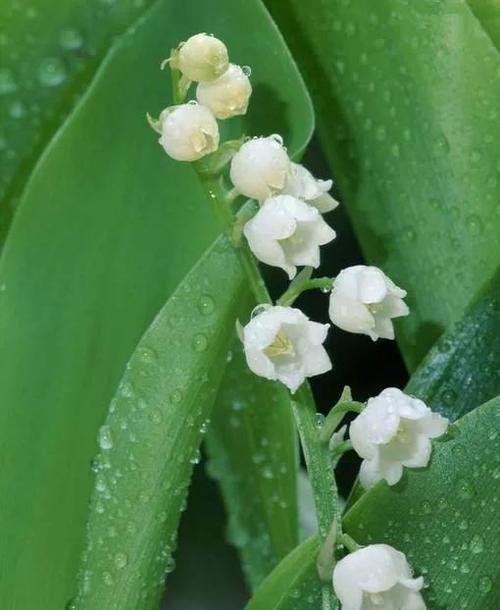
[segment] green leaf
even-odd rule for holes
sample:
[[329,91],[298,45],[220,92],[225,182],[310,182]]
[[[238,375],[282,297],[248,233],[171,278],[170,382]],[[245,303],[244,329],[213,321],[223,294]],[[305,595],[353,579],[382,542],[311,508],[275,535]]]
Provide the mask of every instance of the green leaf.
[[[497,448],[500,401],[498,397],[468,414],[457,423],[457,432],[454,438],[435,442],[430,466],[425,469],[407,470],[399,483],[392,488],[381,482],[362,497],[344,517],[344,529],[360,544],[384,543],[392,545],[406,554],[417,575],[423,574],[428,587],[423,592],[428,610],[441,610],[445,608],[463,608],[478,610],[495,610],[498,601],[500,576],[497,558],[498,546],[496,539],[500,524],[498,481],[500,477],[500,462]],[[303,604],[300,608],[308,608],[306,601],[312,599],[318,608],[320,584],[315,568],[318,553],[317,538],[313,537],[281,562],[263,583],[247,606],[245,610],[297,610],[297,596]]]
[[479,405],[500,394],[500,344],[498,339],[500,335],[500,276],[498,272],[488,284],[485,291],[463,318],[449,329],[429,352],[419,367],[412,376],[405,391],[422,398],[435,410],[453,421]]
[[401,481],[392,488],[381,482],[362,497],[346,515],[343,523],[349,534],[362,544],[382,542],[392,545],[406,553],[416,574],[423,574],[427,585],[424,595],[429,610],[438,610],[444,608],[464,608],[478,610],[492,610],[497,607],[500,593],[500,567],[498,563],[498,532],[500,528],[498,481],[500,474],[500,463],[498,451],[498,434],[500,411],[500,398],[496,398],[463,417],[457,424],[458,434],[452,439],[434,443],[433,454],[430,466],[422,471],[408,470]]
[[318,537],[313,536],[290,553],[266,579],[246,606],[244,610],[299,610],[317,609],[321,606],[321,591],[316,566],[316,559],[319,549]]
[[296,436],[289,395],[283,385],[262,380],[249,371],[239,342],[233,345],[231,365],[224,379],[214,412],[212,424],[207,437],[207,447],[210,458],[210,473],[220,482],[229,514],[229,538],[239,548],[246,576],[254,589],[280,560],[298,544],[297,485],[297,474],[298,450],[294,441]]
[[0,141],[2,160],[0,171],[0,197],[3,201],[0,211],[0,233],[3,238],[8,228],[19,194],[40,153],[63,120],[71,110],[94,74],[100,61],[116,35],[124,30],[150,4],[149,0],[118,0],[114,2],[91,0],[81,3],[70,3],[59,0],[34,0],[28,4],[7,2],[0,3],[0,43],[2,47],[2,66],[0,72],[0,114],[2,118]]
[[[246,120],[230,120],[227,131],[247,134],[282,130],[293,152],[304,147],[312,127],[311,107],[304,86],[278,32],[258,1],[176,2],[167,0],[157,3],[138,25],[117,41],[82,101],[48,147],[26,187],[0,262],[0,329],[5,357],[0,372],[2,395],[0,414],[0,441],[5,466],[0,473],[2,549],[5,557],[16,557],[0,570],[0,597],[4,606],[61,608],[74,593],[78,559],[83,545],[92,478],[89,464],[96,452],[96,436],[129,357],[157,312],[218,232],[191,167],[167,159],[145,120],[146,112],[156,113],[171,101],[167,76],[159,71],[159,63],[172,44],[197,31],[213,32],[227,41],[234,62],[252,64],[255,101]],[[260,32],[263,41],[256,47],[251,37],[241,35],[242,28]]]
[[495,271],[498,261],[500,179],[498,163],[500,141],[497,137],[500,57],[490,37],[463,0],[424,1],[384,0],[370,3],[341,0],[315,2],[267,0],[301,67],[315,101],[320,136],[367,258],[372,263],[381,266],[400,285],[408,290],[412,314],[399,324],[401,346],[410,368],[414,368],[435,340],[451,323],[460,319],[474,294]]
[[132,356],[111,404],[108,416],[99,433],[100,452],[94,463],[96,482],[92,500],[79,594],[74,607],[80,610],[97,608],[132,610],[157,606],[163,589],[165,572],[171,571],[179,518],[185,502],[193,464],[199,461],[199,444],[208,424],[212,405],[224,370],[222,365],[234,333],[234,322],[244,281],[237,257],[229,243],[221,239],[184,279],[143,336]]

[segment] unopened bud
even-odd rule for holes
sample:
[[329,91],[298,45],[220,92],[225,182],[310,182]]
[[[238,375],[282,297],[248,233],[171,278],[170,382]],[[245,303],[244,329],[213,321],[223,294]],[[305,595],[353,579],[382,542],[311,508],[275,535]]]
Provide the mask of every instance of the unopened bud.
[[219,143],[219,134],[217,122],[210,111],[203,106],[196,103],[189,103],[168,108],[161,113],[159,121],[161,132],[160,143],[170,157],[180,161],[194,161],[216,150]]
[[249,78],[242,68],[238,65],[230,64],[226,72],[218,78],[210,82],[202,82],[198,84],[197,91],[197,98],[199,102],[209,108],[217,119],[225,119],[246,113],[252,89]]
[[227,70],[229,63],[227,49],[223,42],[216,38],[201,32],[191,37],[181,45],[176,53],[175,59],[173,65],[179,68],[184,75],[191,81],[212,81],[218,78]]

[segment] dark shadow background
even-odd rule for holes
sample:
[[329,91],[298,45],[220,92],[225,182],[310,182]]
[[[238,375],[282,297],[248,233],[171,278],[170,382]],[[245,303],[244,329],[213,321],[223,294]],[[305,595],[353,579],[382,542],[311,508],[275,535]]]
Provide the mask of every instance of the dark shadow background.
[[[225,527],[226,519],[222,502],[217,486],[207,477],[203,461],[196,470],[190,492],[188,508],[181,521],[176,569],[170,576],[163,610],[240,610],[248,598],[248,594],[235,549],[225,542]],[[365,400],[389,386],[403,387],[407,383],[408,375],[399,352],[396,342],[384,340],[373,342],[366,336],[348,334],[332,326],[326,346],[333,362],[333,370],[329,373],[312,379],[311,384],[319,410],[326,414],[336,401],[345,385],[350,385],[355,399]],[[344,267],[365,262],[344,208],[341,204],[337,209],[327,215],[326,219],[337,232],[337,239],[322,248],[322,266],[315,274],[334,276]],[[328,322],[328,297],[317,290],[301,295],[296,304],[315,321]],[[302,161],[316,177],[329,178],[329,170],[318,141],[314,138]],[[343,458],[337,472],[340,493],[346,497],[355,478],[359,464],[355,456],[350,453]],[[281,270],[267,268],[263,270],[274,298],[279,296],[287,286],[287,278]],[[337,197],[334,186],[333,194]]]

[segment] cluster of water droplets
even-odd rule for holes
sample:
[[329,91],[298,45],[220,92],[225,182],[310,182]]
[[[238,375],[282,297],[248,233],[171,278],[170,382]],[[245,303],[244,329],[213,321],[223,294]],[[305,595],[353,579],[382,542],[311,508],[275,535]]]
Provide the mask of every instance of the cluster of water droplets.
[[48,139],[85,90],[91,76],[88,70],[90,66],[94,69],[115,35],[123,30],[145,7],[149,0],[93,0],[76,6],[54,7],[43,11],[34,5],[17,1],[6,3],[2,11],[2,21],[0,25],[0,53],[2,60],[0,71],[0,113],[2,120],[0,127],[0,199],[5,195],[11,181],[23,162],[34,154]]

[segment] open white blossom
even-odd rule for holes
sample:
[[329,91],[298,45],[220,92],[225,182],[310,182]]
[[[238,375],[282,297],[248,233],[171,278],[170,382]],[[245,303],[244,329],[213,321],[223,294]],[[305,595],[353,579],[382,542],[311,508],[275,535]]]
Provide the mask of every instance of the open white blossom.
[[297,308],[277,306],[264,306],[248,323],[242,330],[245,355],[249,368],[256,374],[271,380],[278,380],[288,387],[293,394],[306,378],[321,374],[331,369],[331,363],[327,353],[322,344],[326,338],[329,325],[310,321],[306,315]]
[[161,114],[159,120],[161,135],[159,141],[169,156],[178,161],[194,161],[216,150],[219,143],[219,132],[217,123],[211,112],[202,105],[195,103],[187,103],[165,109]]
[[296,274],[298,266],[305,266],[318,267],[320,263],[320,246],[328,243],[335,238],[335,231],[326,223],[317,209],[298,199],[289,195],[279,195],[265,200],[263,204],[255,216],[245,224],[244,230],[250,249],[259,260],[269,265],[282,268],[286,271],[291,280]]
[[340,204],[327,192],[332,188],[333,180],[326,180],[316,179],[304,166],[292,162],[283,193],[291,195],[306,201],[315,207],[322,213],[328,212],[336,208]]
[[229,64],[228,57],[228,52],[224,43],[215,37],[204,33],[200,33],[190,37],[188,40],[181,44],[178,50],[174,53],[173,66],[178,67],[187,79],[194,81],[212,81],[222,75],[227,69]]
[[407,395],[397,388],[387,388],[376,397],[369,399],[366,406],[350,425],[350,436],[354,449],[363,459],[360,471],[360,482],[367,489],[384,478],[389,485],[397,484],[403,473],[403,467],[415,468],[427,466],[431,455],[432,445],[430,439],[439,437],[445,433],[449,423],[447,419],[434,412],[422,401]]
[[217,119],[225,119],[246,113],[252,89],[249,78],[241,67],[237,65],[230,64],[226,72],[215,80],[208,82],[200,82],[197,87],[196,95],[199,102],[210,109]]
[[250,198],[262,201],[279,192],[284,188],[290,165],[290,160],[279,136],[271,136],[254,138],[244,143],[232,159],[230,171],[230,178],[235,188],[242,194]]
[[423,577],[413,578],[411,569],[404,554],[390,546],[385,544],[374,544],[362,548],[347,555],[336,564],[333,575],[333,584],[335,592],[342,605],[342,610],[425,610],[426,606],[420,591],[424,584]]
[[409,309],[402,299],[407,295],[406,291],[398,287],[377,267],[361,265],[357,265],[342,270],[335,280],[330,299],[329,314],[333,323],[344,330],[354,333],[366,334],[375,341],[379,338],[394,339],[394,331],[392,318],[408,315]]

